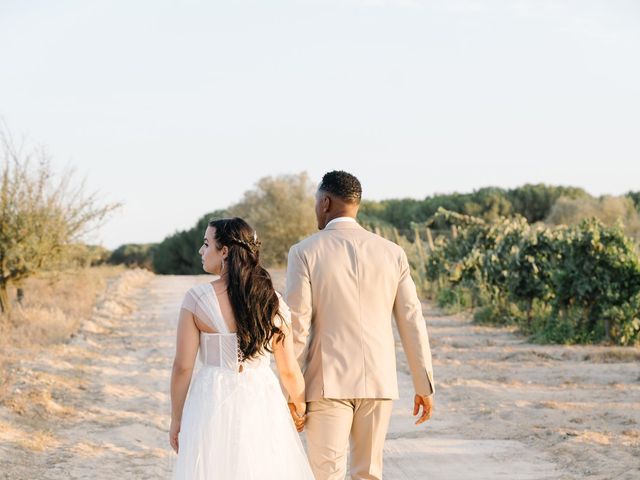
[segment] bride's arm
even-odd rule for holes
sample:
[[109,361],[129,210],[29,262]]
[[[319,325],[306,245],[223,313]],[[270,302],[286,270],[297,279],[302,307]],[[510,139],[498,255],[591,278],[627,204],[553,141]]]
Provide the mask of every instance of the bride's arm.
[[176,352],[173,364],[171,379],[171,415],[170,442],[175,451],[178,452],[178,436],[182,416],[182,412],[192,375],[195,361],[199,346],[199,331],[196,326],[194,320],[193,315],[189,310],[182,308],[180,312],[178,323],[177,332]]
[[294,346],[291,325],[285,321],[279,326],[284,335],[284,339],[274,340],[273,345],[273,351],[277,367],[282,384],[289,395],[289,402],[294,404],[296,412],[300,415],[304,415],[306,411],[304,378],[294,352]]

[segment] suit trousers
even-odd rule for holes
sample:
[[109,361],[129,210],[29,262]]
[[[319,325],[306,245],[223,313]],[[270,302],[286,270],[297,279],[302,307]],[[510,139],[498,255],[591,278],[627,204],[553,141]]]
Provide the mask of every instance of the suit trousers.
[[307,403],[307,418],[305,427],[309,460],[316,480],[344,480],[346,472],[347,448],[350,443],[350,471],[351,479],[365,480],[377,480],[382,478],[384,440],[388,429],[393,403],[392,399],[324,399]]

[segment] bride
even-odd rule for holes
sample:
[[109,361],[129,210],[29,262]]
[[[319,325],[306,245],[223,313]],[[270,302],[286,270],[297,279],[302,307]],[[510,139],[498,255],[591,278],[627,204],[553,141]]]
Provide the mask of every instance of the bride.
[[[189,480],[206,479],[271,479],[312,480],[313,476],[297,431],[303,430],[306,410],[303,377],[294,355],[289,310],[279,294],[274,290],[270,276],[259,262],[259,242],[253,229],[241,218],[212,220],[206,229],[203,246],[199,250],[205,272],[221,276],[217,280],[192,287],[185,295],[181,307],[177,330],[177,344],[171,379],[171,411],[170,444],[178,454],[172,478]],[[281,381],[291,400],[288,408],[279,383],[270,366],[270,351],[274,356]],[[195,360],[199,350],[202,367],[191,381]]]

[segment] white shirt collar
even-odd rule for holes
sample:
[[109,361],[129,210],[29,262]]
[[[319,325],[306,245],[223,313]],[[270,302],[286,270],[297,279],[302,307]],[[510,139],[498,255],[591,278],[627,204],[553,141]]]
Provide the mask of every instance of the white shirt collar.
[[357,223],[355,219],[351,217],[337,217],[328,222],[325,226],[325,228],[330,225],[334,223],[345,222],[350,222]]

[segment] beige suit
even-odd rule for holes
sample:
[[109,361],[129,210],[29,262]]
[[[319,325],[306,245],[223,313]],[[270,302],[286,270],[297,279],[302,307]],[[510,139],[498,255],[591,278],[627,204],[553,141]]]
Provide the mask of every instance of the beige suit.
[[426,327],[406,256],[401,247],[363,228],[355,222],[330,223],[323,230],[294,245],[289,251],[285,299],[291,311],[296,353],[304,373],[309,414],[306,428],[310,460],[317,480],[344,478],[346,443],[351,435],[351,478],[381,478],[382,448],[391,412],[391,399],[398,398],[395,349],[391,318],[393,314],[408,361],[416,393],[430,396],[434,391],[431,355]]

